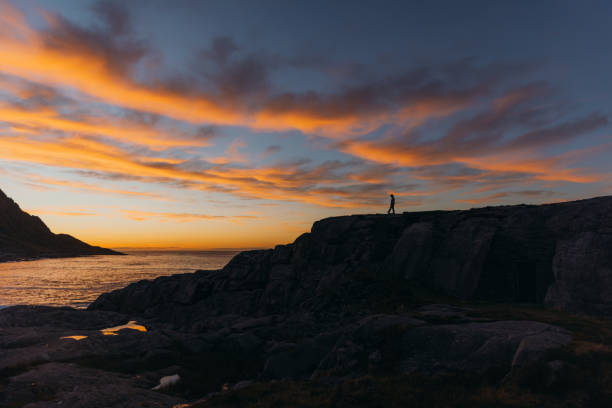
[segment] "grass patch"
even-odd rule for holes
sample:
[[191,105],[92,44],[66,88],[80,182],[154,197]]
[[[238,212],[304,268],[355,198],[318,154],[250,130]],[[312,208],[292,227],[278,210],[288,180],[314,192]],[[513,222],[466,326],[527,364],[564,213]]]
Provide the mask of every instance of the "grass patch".
[[211,398],[210,400],[193,406],[193,408],[230,408],[291,407],[295,408],[318,407],[351,408],[357,407],[376,408],[442,408],[450,407],[473,408],[506,407],[519,408],[536,407],[568,407],[572,405],[564,405],[563,398],[544,398],[538,395],[523,392],[519,389],[497,387],[483,384],[483,378],[469,375],[449,375],[433,377],[427,377],[416,375],[385,377],[364,377],[347,381],[337,385],[326,385],[305,381],[300,382],[288,381],[255,384],[247,388]]
[[567,329],[572,333],[576,341],[582,341],[606,345],[612,345],[612,320],[605,318],[584,315],[580,315],[556,310],[548,309],[543,306],[539,305],[496,304],[484,303],[473,303],[460,305],[469,308],[468,316],[484,318],[495,320],[532,320],[556,325]]

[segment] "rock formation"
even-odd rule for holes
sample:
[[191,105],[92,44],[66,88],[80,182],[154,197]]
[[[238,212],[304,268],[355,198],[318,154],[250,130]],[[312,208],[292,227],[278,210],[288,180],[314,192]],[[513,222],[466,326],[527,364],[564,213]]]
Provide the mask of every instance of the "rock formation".
[[300,310],[315,312],[366,302],[386,296],[376,284],[384,280],[415,282],[443,294],[463,299],[479,299],[492,301],[540,303],[565,310],[612,315],[612,196],[585,200],[536,206],[524,205],[480,208],[466,211],[413,212],[395,216],[379,215],[359,215],[324,219],[315,223],[310,233],[303,234],[293,244],[277,246],[274,250],[244,252],[236,256],[222,271],[201,271],[191,274],[140,282],[101,296],[90,308],[165,317],[186,307],[195,308],[207,314],[231,313],[254,316]]
[[[291,387],[308,387],[307,396],[320,392],[337,395],[343,383],[384,384],[373,392],[382,399],[390,378],[409,395],[432,398],[437,406],[546,406],[608,406],[612,367],[612,324],[606,319],[573,315],[570,311],[609,316],[612,311],[612,197],[538,206],[490,207],[465,211],[437,211],[392,215],[359,215],[322,219],[292,244],[238,254],[222,270],[197,272],[141,281],[101,296],[85,311],[66,308],[14,307],[0,311],[0,403],[31,407],[62,406],[112,407],[141,405],[210,407],[246,406],[266,398],[261,390],[279,383],[274,396]],[[138,320],[148,331],[123,330],[106,337],[102,329],[131,321]],[[335,397],[333,406],[365,406],[354,402],[361,386],[350,392],[344,405]],[[163,377],[181,378],[165,391],[153,391]],[[453,401],[434,399],[435,394],[452,395]],[[462,389],[467,390],[463,401],[456,400]],[[319,401],[298,406],[323,406]],[[246,405],[236,404],[242,394]],[[379,400],[367,406],[384,406]],[[473,401],[479,395],[490,400]],[[276,400],[269,405],[284,406]]]
[[40,218],[31,215],[21,210],[17,204],[0,190],[0,262],[51,257],[69,257],[87,255],[115,255],[120,253],[109,249],[89,245],[69,235],[52,233]]

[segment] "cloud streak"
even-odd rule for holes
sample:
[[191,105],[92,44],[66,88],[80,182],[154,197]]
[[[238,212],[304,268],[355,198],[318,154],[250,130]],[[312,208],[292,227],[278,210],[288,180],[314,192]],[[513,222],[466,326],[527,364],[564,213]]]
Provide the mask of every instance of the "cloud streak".
[[[417,134],[410,133],[381,140],[352,140],[339,142],[339,149],[355,156],[379,163],[405,167],[429,167],[456,164],[489,173],[515,173],[527,175],[536,180],[562,181],[580,183],[600,181],[604,176],[588,170],[568,168],[568,157],[547,154],[542,150],[562,146],[567,142],[607,126],[609,118],[599,113],[557,123],[553,107],[534,106],[540,103],[543,89],[540,84],[513,89],[490,102],[487,109],[470,117],[455,122],[442,137],[432,140],[420,140]],[[527,131],[520,131],[527,126],[537,128]],[[472,174],[467,179],[476,180],[479,176]]]
[[191,213],[154,212],[134,210],[122,210],[121,212],[126,215],[129,219],[137,221],[144,221],[152,219],[155,219],[162,222],[173,221],[180,222],[180,223],[206,220],[228,220],[234,222],[240,222],[257,219],[260,217],[253,215],[237,215],[233,216],[215,215]]
[[561,198],[552,198],[559,195],[559,193],[543,190],[525,190],[523,191],[506,191],[476,198],[464,199],[456,199],[455,201],[459,203],[467,203],[476,205],[494,202],[511,197],[522,197],[523,199],[536,198],[543,198],[551,201],[549,202],[557,202]]
[[[114,179],[134,180],[135,174],[139,181],[172,184],[179,182],[184,187],[196,190],[209,191],[219,191],[243,197],[271,200],[288,200],[333,207],[359,207],[368,204],[379,192],[369,191],[361,186],[357,189],[352,188],[343,181],[342,173],[352,166],[338,162],[332,162],[314,166],[299,164],[280,165],[271,167],[243,168],[224,165],[213,165],[205,170],[195,171],[182,168],[180,163],[163,163],[143,159],[117,147],[94,140],[80,137],[66,138],[58,140],[35,140],[19,136],[17,137],[0,137],[0,159],[26,162],[71,169],[77,169],[107,174],[111,168]],[[40,179],[44,183],[54,185],[60,184],[69,185],[73,183],[61,183],[47,179]],[[128,191],[110,189],[106,192],[130,195]],[[90,186],[80,185],[74,182],[73,187],[93,190]],[[324,185],[336,185],[335,189],[320,187]]]

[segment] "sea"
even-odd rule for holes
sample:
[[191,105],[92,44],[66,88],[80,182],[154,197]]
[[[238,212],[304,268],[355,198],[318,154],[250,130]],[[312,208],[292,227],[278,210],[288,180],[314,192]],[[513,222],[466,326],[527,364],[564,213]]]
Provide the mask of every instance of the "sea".
[[27,261],[0,263],[0,308],[15,305],[33,305],[66,306],[77,308],[85,308],[102,293],[124,287],[130,283],[145,279],[152,279],[162,276],[191,272],[199,269],[212,270],[223,268],[238,251],[148,251],[138,250],[125,252],[125,256],[114,256],[110,255],[69,258],[46,259]]

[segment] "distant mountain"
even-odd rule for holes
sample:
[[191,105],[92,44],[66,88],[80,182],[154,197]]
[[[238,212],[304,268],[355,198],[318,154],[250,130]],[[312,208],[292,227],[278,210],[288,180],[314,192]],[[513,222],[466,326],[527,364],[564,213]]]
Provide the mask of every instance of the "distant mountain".
[[29,214],[21,210],[17,204],[0,190],[0,262],[48,257],[69,257],[87,255],[117,255],[121,253],[108,249],[89,245],[69,235],[63,234],[53,234],[40,218]]

